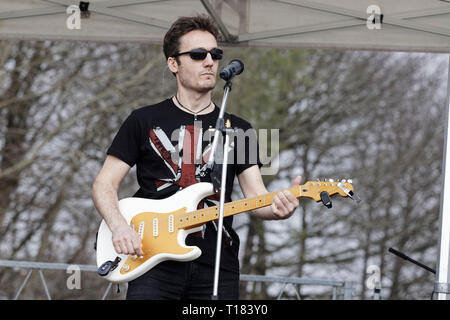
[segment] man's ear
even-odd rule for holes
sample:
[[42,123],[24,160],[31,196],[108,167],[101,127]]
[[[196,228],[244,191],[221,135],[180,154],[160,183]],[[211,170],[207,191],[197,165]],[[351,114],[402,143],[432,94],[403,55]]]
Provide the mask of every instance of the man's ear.
[[170,56],[167,60],[167,63],[169,68],[172,73],[177,73],[178,71],[178,64],[175,58],[171,57]]

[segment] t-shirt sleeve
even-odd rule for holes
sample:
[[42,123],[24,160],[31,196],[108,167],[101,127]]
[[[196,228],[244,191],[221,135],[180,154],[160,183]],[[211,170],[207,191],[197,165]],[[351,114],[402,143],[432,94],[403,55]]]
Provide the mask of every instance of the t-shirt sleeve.
[[141,129],[141,125],[138,120],[138,119],[134,113],[131,113],[126,119],[121,126],[119,130],[114,138],[112,143],[108,149],[106,154],[114,156],[120,159],[125,162],[131,167],[133,167],[137,161],[140,155]]
[[238,175],[248,168],[257,165],[260,167],[262,166],[259,155],[259,144],[257,138],[256,130],[252,127],[250,123],[238,117],[232,116],[231,121],[232,127],[238,127],[238,128],[234,142],[235,143],[234,152],[235,161],[236,167],[236,175]]

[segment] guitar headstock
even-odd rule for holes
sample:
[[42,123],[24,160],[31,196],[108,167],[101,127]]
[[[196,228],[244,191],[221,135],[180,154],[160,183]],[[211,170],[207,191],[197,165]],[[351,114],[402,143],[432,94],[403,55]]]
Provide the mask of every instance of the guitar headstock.
[[354,193],[354,188],[351,179],[346,179],[335,181],[331,179],[324,181],[309,181],[304,184],[300,186],[301,190],[301,197],[309,197],[313,199],[317,202],[322,201],[321,194],[323,191],[327,192],[329,196],[334,196],[332,195],[338,194],[343,197],[349,197],[354,200],[358,202],[360,201],[359,197]]

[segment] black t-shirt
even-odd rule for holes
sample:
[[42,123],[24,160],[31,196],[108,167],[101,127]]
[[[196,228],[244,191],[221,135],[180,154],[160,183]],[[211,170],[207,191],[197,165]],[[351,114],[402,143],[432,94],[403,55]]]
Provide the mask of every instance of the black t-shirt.
[[[219,113],[219,107],[207,114],[195,116],[178,108],[170,98],[157,104],[143,107],[133,111],[123,123],[106,154],[117,157],[132,167],[136,164],[137,180],[140,188],[133,196],[152,199],[165,199],[180,190],[198,182],[211,182],[209,174],[205,174],[206,163],[209,158],[209,152],[214,135],[214,130]],[[226,202],[231,201],[234,178],[246,169],[256,164],[260,166],[256,134],[248,122],[236,116],[225,113],[225,119],[231,121],[231,128],[239,128],[233,135],[234,146],[229,155],[229,164],[227,168]],[[215,255],[217,231],[217,222],[213,221],[205,224],[202,231],[189,235],[186,240],[186,244],[198,246],[202,250],[202,254],[196,261],[212,265],[215,261]],[[221,268],[238,273],[239,269],[238,253],[239,247],[239,237],[232,228],[233,216],[224,218],[224,226],[222,242],[223,246],[221,257]],[[208,198],[208,201],[201,201],[200,206],[209,205],[217,205],[219,198],[218,194]],[[218,150],[223,150],[223,146],[220,142]]]

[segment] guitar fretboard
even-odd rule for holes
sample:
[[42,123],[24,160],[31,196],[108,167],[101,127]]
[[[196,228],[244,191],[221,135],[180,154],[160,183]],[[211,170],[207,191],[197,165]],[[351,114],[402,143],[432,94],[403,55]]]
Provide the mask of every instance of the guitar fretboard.
[[[254,197],[225,203],[224,208],[224,217],[233,215],[271,205],[273,202],[273,197],[279,193],[279,191],[276,192],[268,193],[264,195]],[[179,229],[194,227],[219,218],[219,206],[214,206],[190,212],[179,214],[175,217]],[[296,198],[300,197],[300,186],[296,186],[282,191],[290,191]]]

